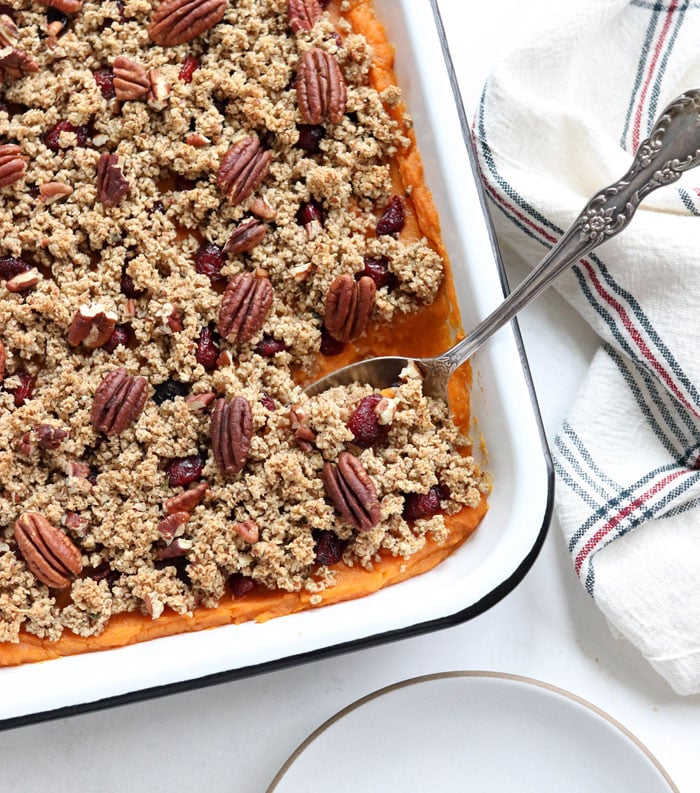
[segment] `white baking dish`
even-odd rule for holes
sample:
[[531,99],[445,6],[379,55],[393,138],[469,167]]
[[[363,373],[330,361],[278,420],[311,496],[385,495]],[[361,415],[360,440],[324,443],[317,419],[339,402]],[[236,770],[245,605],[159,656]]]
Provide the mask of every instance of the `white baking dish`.
[[[475,535],[434,571],[364,598],[262,623],[231,626],[160,639],[123,648],[0,670],[0,726],[8,726],[207,684],[337,652],[455,624],[480,614],[513,589],[530,567],[542,543],[550,516],[553,484],[551,465],[516,329],[506,327],[475,357],[472,408],[476,432],[482,433],[489,450],[488,465],[495,479],[489,512]],[[450,253],[464,324],[471,327],[502,300],[503,278],[473,171],[464,114],[456,101],[438,23],[431,5],[421,0],[376,0],[377,9],[397,47],[397,72],[413,117],[427,177],[440,213],[445,243]]]

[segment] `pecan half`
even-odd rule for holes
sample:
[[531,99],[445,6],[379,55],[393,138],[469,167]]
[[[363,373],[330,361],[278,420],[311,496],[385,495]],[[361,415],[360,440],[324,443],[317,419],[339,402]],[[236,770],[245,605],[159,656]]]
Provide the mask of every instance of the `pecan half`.
[[236,226],[224,247],[224,252],[234,256],[251,250],[258,245],[262,241],[266,234],[267,228],[266,224],[254,218],[250,218],[243,221]]
[[6,14],[0,14],[0,48],[9,47],[13,48],[16,46],[19,32],[17,27],[12,18]]
[[336,58],[331,54],[319,48],[313,48],[304,53],[300,61],[297,76],[296,89],[300,120],[306,124],[318,125],[326,117],[334,124],[340,123],[346,110],[347,94],[346,83]]
[[91,412],[91,423],[96,431],[101,431],[108,435],[118,435],[138,419],[145,405],[148,389],[148,382],[143,376],[130,376],[125,368],[121,367],[108,373],[96,391]]
[[377,525],[381,516],[381,510],[374,484],[365,469],[360,459],[348,452],[340,452],[337,465],[327,462],[323,466],[322,477],[326,492],[339,514],[359,531],[366,531]]
[[262,327],[272,303],[274,289],[268,277],[258,277],[248,272],[237,274],[228,284],[223,295],[218,320],[218,328],[222,337],[232,343],[249,341]]
[[113,63],[113,70],[114,78],[113,82],[116,98],[121,101],[133,100],[138,99],[147,95],[151,86],[147,70],[141,65],[123,56],[118,56]]
[[46,6],[52,7],[66,14],[73,14],[80,10],[83,0],[39,0],[40,3]]
[[257,189],[264,179],[268,172],[271,159],[271,153],[263,148],[257,137],[248,137],[239,141],[229,148],[222,160],[217,173],[217,185],[233,204],[241,203]]
[[252,411],[250,405],[244,397],[236,397],[228,403],[224,398],[217,399],[211,418],[211,431],[212,449],[215,461],[221,473],[226,476],[232,476],[236,474],[242,469],[246,462],[253,434],[253,426]]
[[336,340],[345,343],[358,337],[365,331],[374,305],[376,293],[376,285],[372,278],[363,275],[357,282],[351,275],[344,274],[337,277],[330,286],[325,303],[325,314],[324,323],[327,330]]
[[162,46],[175,46],[189,41],[210,29],[222,19],[226,9],[226,0],[164,0],[155,11],[147,32],[153,42]]
[[124,176],[118,164],[118,156],[114,154],[103,153],[98,160],[96,182],[98,198],[103,205],[108,208],[114,208],[129,191],[130,183]]
[[296,33],[302,30],[306,31],[310,31],[315,23],[322,15],[323,11],[318,0],[288,0],[288,19],[292,31]]
[[7,80],[16,80],[28,74],[36,73],[40,70],[35,60],[22,51],[14,48],[7,48],[0,50],[0,85]]
[[26,157],[22,155],[20,146],[15,144],[5,144],[0,146],[0,188],[8,186],[13,184],[22,178],[26,170]]
[[82,562],[81,553],[66,534],[50,523],[40,513],[28,512],[19,516],[14,525],[15,538],[29,570],[41,582],[50,587],[60,589],[68,587],[73,579],[82,572]]
[[67,339],[69,345],[75,347],[82,343],[89,349],[95,349],[104,345],[110,338],[117,322],[117,316],[114,312],[108,311],[99,303],[88,305],[84,304],[80,306],[73,319],[69,328]]
[[164,503],[165,510],[170,515],[180,512],[191,512],[197,505],[201,503],[206,494],[209,489],[209,484],[205,481],[201,481],[189,489],[181,493],[166,500]]

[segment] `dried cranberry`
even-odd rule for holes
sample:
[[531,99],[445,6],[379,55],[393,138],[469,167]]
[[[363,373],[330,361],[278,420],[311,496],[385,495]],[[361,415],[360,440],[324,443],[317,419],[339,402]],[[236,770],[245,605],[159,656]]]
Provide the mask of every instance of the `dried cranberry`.
[[129,326],[125,324],[118,324],[115,327],[110,337],[102,347],[107,352],[111,355],[115,351],[118,346],[128,346],[129,339],[130,339]]
[[206,372],[213,372],[217,367],[218,358],[220,354],[220,350],[216,342],[217,335],[211,326],[206,326],[201,329],[195,354],[197,362],[202,365]]
[[312,154],[317,153],[320,149],[320,141],[324,138],[326,133],[325,128],[321,125],[298,124],[298,128],[299,134],[298,147],[308,154]]
[[31,265],[19,258],[13,257],[4,257],[0,259],[0,279],[9,280],[18,275],[31,269]]
[[60,36],[68,29],[71,19],[67,14],[54,7],[49,7],[47,10],[47,23],[52,24],[58,22],[62,26],[52,34],[55,36]]
[[404,203],[400,196],[396,195],[392,198],[379,219],[377,223],[376,230],[377,235],[390,235],[397,234],[403,229],[405,222],[405,210]]
[[354,443],[363,448],[367,448],[385,439],[389,429],[388,425],[380,425],[375,409],[382,398],[380,394],[373,394],[361,399],[350,418],[348,422],[348,427],[354,435]]
[[345,343],[337,340],[323,326],[321,333],[321,338],[320,351],[324,356],[331,357],[341,354],[345,348]]
[[187,485],[197,480],[201,477],[204,465],[204,461],[200,454],[186,457],[172,459],[165,467],[165,471],[169,478],[169,483],[170,487],[175,487]]
[[137,289],[132,278],[127,272],[127,263],[125,263],[122,268],[120,280],[120,291],[128,298],[133,299],[137,299],[142,297],[146,294],[144,290]]
[[149,216],[155,213],[165,213],[165,207],[162,201],[157,200],[147,209],[147,213]]
[[340,561],[347,545],[347,541],[340,538],[331,530],[319,530],[313,533],[316,541],[315,550],[315,563],[327,566],[332,565]]
[[318,221],[322,226],[326,217],[320,204],[312,200],[308,202],[302,202],[297,212],[296,216],[297,224],[307,226],[314,221]]
[[199,248],[195,254],[195,268],[197,272],[206,275],[210,280],[212,286],[225,282],[225,277],[221,275],[221,270],[226,261],[226,257],[222,248],[214,243],[206,243]]
[[174,567],[176,572],[176,577],[187,586],[190,586],[192,582],[187,570],[189,563],[189,558],[183,556],[163,559],[156,559],[153,564],[154,568],[161,571],[167,567]]
[[213,103],[217,110],[221,115],[225,117],[229,101],[227,97],[219,98],[213,98]]
[[242,597],[251,591],[255,589],[255,583],[253,579],[240,573],[234,573],[229,578],[229,583],[233,595],[236,599]]
[[176,174],[175,177],[174,190],[178,192],[187,191],[192,190],[196,185],[196,181],[189,179],[184,176],[180,174]]
[[112,570],[107,561],[103,562],[90,573],[89,576],[93,581],[98,582],[105,580],[110,588],[116,584],[120,576],[120,572]]
[[287,346],[284,342],[274,338],[265,334],[260,342],[256,345],[255,350],[256,353],[264,357],[271,357],[278,353],[286,350]]
[[20,384],[18,388],[14,390],[14,403],[15,407],[22,407],[27,400],[31,399],[34,389],[36,380],[36,376],[25,372],[19,372],[17,376],[20,380]]
[[438,513],[441,509],[440,502],[446,495],[444,488],[439,485],[433,485],[426,494],[411,493],[404,495],[404,503],[403,518],[409,521],[413,521],[420,518],[432,516]]
[[79,126],[75,126],[67,121],[60,121],[55,125],[43,136],[43,140],[46,146],[52,151],[57,152],[61,149],[60,142],[60,135],[64,132],[74,133],[76,136],[76,146],[83,147],[87,144],[89,133],[88,127],[83,125]]
[[260,400],[261,404],[268,410],[272,412],[276,410],[276,403],[267,393],[263,392],[261,395]]
[[116,95],[114,87],[114,76],[112,70],[107,67],[101,67],[93,72],[95,81],[104,99],[109,100],[115,97]]
[[370,257],[364,257],[364,270],[355,274],[355,280],[359,281],[361,277],[366,276],[370,277],[375,283],[378,290],[386,286],[389,292],[396,286],[397,278],[389,269],[388,264],[388,259],[385,257],[376,258]]
[[178,381],[172,379],[168,379],[160,383],[154,385],[155,392],[152,400],[158,405],[162,404],[166,401],[172,400],[179,396],[184,397],[188,395],[191,388],[191,384]]
[[191,83],[193,74],[200,67],[200,63],[197,57],[189,55],[184,60],[178,75],[179,79],[187,84]]

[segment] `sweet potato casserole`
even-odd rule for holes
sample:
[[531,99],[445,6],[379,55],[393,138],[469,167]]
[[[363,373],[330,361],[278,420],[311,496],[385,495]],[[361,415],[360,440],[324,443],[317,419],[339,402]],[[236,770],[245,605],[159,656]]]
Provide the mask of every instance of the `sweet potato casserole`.
[[0,7],[0,665],[36,660],[230,622],[271,617],[364,594],[432,567],[472,531],[485,511],[488,480],[469,454],[466,373],[461,379],[450,419],[446,405],[423,395],[419,371],[411,368],[386,392],[355,384],[308,399],[300,386],[354,358],[397,350],[417,356],[448,346],[459,324],[447,263],[410,123],[392,73],[392,51],[368,1],[300,0],[15,0]]

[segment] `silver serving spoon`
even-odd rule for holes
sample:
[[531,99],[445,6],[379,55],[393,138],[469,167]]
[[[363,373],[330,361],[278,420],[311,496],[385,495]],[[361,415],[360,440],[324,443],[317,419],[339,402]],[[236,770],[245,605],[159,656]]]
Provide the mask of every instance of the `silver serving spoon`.
[[631,167],[621,180],[597,193],[588,203],[582,212],[534,270],[515,288],[493,312],[476,326],[465,338],[437,357],[416,359],[394,356],[378,357],[354,363],[324,377],[307,387],[304,392],[311,397],[332,387],[357,382],[369,384],[378,389],[388,387],[398,380],[400,372],[412,361],[424,375],[424,393],[447,401],[447,388],[450,377],[486,340],[546,289],[558,275],[626,227],[641,201],[656,188],[673,183],[686,171],[700,164],[700,90],[690,90],[677,98],[666,107],[647,138],[640,144]]

